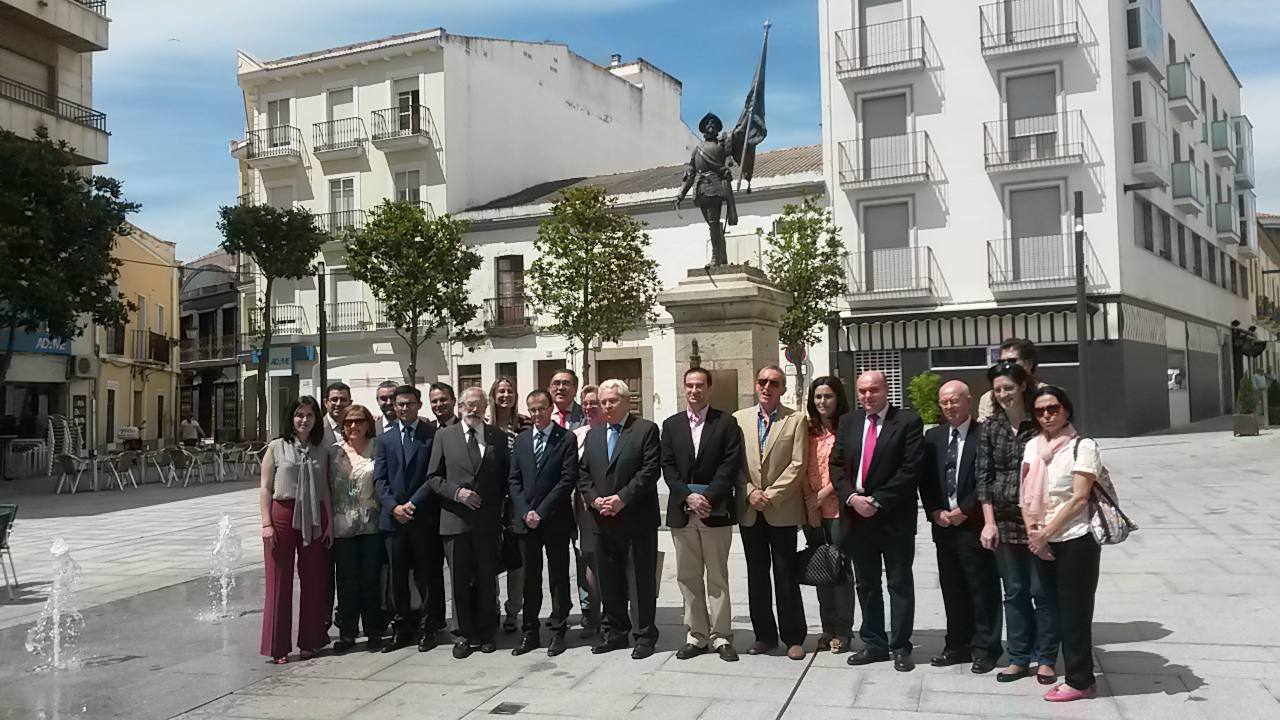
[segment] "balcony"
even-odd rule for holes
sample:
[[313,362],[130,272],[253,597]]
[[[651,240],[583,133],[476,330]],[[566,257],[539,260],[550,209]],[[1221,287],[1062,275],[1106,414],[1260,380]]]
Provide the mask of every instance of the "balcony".
[[88,53],[108,50],[109,20],[105,17],[106,0],[8,0],[0,5],[0,27],[12,25],[17,26],[19,32],[25,30],[79,53]]
[[1170,184],[1169,141],[1167,134],[1157,119],[1138,119],[1131,124],[1133,147],[1133,176],[1142,183],[1156,183],[1163,187]]
[[43,90],[0,76],[0,127],[29,138],[34,137],[38,128],[44,127],[53,141],[65,141],[72,149],[72,158],[76,165],[93,165],[107,163],[108,136],[105,114],[74,102],[48,94]]
[[1168,105],[1170,113],[1185,123],[1191,123],[1200,118],[1201,110],[1197,104],[1198,81],[1191,69],[1190,62],[1184,61],[1168,65]]
[[1214,222],[1217,239],[1239,244],[1240,240],[1239,229],[1239,222],[1234,205],[1230,202],[1219,202],[1214,204]]
[[423,105],[407,105],[399,107],[379,110],[372,113],[372,141],[375,147],[386,152],[409,150],[434,147],[436,135],[433,119],[429,109]]
[[852,253],[846,256],[845,265],[847,291],[846,298],[853,308],[917,303],[924,304],[935,302],[944,295],[941,272],[930,247],[920,246],[900,248],[881,249]]
[[1002,172],[1080,164],[1087,162],[1090,137],[1081,111],[1077,110],[1048,115],[986,122],[984,126],[985,165],[988,172]]
[[911,17],[836,31],[834,53],[837,79],[848,80],[904,72],[921,71],[938,64],[938,54],[923,18]]
[[[306,335],[311,333],[311,326],[308,320],[304,306],[296,304],[272,304],[271,313],[273,332],[273,337],[284,335]],[[261,311],[258,307],[249,311],[248,335],[255,336],[260,336],[264,333],[261,324]]]
[[1241,259],[1257,258],[1259,253],[1256,198],[1253,192],[1247,189],[1237,191],[1236,199],[1237,205],[1237,211],[1233,216],[1238,228],[1238,245],[1237,255]]
[[936,181],[937,159],[927,131],[918,131],[902,135],[867,138],[839,143],[839,183],[844,190],[903,185]]
[[335,333],[348,332],[359,332],[371,330],[374,326],[373,319],[368,304],[363,301],[347,301],[327,304],[326,311],[327,331]]
[[1175,208],[1185,213],[1197,215],[1204,212],[1206,201],[1204,193],[1204,174],[1195,164],[1188,161],[1179,161],[1172,164],[1172,194]]
[[167,366],[172,363],[173,342],[166,336],[159,333],[137,329],[128,331],[130,340],[128,358],[136,362],[153,363]]
[[[993,240],[987,242],[989,285],[995,295],[1030,294],[1056,294],[1074,289],[1077,271],[1074,236],[1067,234]],[[1085,242],[1085,267],[1087,288],[1097,290],[1106,284],[1101,281],[1097,260],[1087,236]]]
[[1163,79],[1166,66],[1165,54],[1165,36],[1162,23],[1162,9],[1160,0],[1141,0],[1137,4],[1126,9],[1126,31],[1127,45],[1126,58],[1131,70],[1148,73],[1157,79]]
[[245,158],[251,167],[258,170],[263,170],[295,166],[301,164],[303,149],[303,143],[301,131],[297,127],[281,125],[246,132],[246,149]]
[[363,228],[364,214],[363,210],[344,210],[313,215],[315,226],[320,230],[338,238],[343,238]]
[[1212,122],[1210,126],[1210,145],[1215,163],[1222,168],[1231,168],[1235,166],[1237,161],[1236,154],[1237,143],[1234,134],[1234,126],[1230,120],[1223,119]]
[[220,337],[205,337],[182,340],[180,346],[180,362],[184,365],[217,361],[226,362],[233,362],[237,359],[239,347],[236,336],[224,336]]
[[1075,47],[1081,43],[1085,24],[1083,14],[1077,3],[1072,0],[1002,0],[980,6],[980,41],[983,54],[988,57],[1056,48]]
[[363,120],[358,117],[345,118],[316,123],[313,126],[313,141],[312,150],[316,157],[322,161],[359,157],[364,151],[365,145],[368,140]]
[[533,316],[529,314],[524,296],[503,296],[484,300],[484,329],[490,335],[500,337],[511,337],[525,335],[533,331]]
[[1255,187],[1254,165],[1253,128],[1247,116],[1242,115],[1231,118],[1234,128],[1236,147],[1235,186],[1239,189],[1251,189]]

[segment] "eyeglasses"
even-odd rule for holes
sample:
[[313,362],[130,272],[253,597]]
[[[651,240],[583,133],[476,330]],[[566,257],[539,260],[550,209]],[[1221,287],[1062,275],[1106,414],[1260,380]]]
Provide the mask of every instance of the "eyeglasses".
[[348,427],[353,426],[364,424],[366,423],[366,420],[362,418],[355,419],[351,419],[343,421],[343,425]]
[[768,378],[760,378],[756,380],[757,386],[761,388],[770,387],[779,388],[782,386],[782,382],[776,379]]
[[1038,406],[1034,408],[1034,414],[1038,416],[1051,416],[1059,414],[1063,410],[1063,406],[1060,404],[1050,404],[1052,405]]

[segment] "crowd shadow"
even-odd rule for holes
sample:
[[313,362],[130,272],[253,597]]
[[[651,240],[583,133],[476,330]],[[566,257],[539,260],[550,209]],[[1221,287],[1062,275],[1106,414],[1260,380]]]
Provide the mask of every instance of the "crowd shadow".
[[1158,653],[1140,650],[1106,650],[1100,645],[1156,641],[1170,636],[1173,632],[1156,621],[1141,620],[1123,623],[1099,622],[1093,625],[1093,637],[1099,668],[1111,689],[1111,695],[1117,697],[1161,694],[1174,695],[1194,692],[1208,684],[1189,666],[1172,662]]

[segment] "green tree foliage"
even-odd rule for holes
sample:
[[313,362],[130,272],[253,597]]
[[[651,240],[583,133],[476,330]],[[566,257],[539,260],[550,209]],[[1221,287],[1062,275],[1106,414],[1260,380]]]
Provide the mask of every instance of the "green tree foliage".
[[1253,385],[1252,376],[1246,376],[1241,378],[1236,398],[1236,403],[1235,414],[1245,415],[1254,413],[1257,408],[1257,392]]
[[644,223],[616,209],[615,202],[600,187],[586,186],[564,190],[539,228],[534,245],[539,256],[531,265],[527,289],[537,310],[556,319],[550,330],[568,338],[567,352],[581,352],[583,383],[590,382],[589,350],[594,342],[618,342],[625,332],[656,320],[654,307],[661,288],[657,262],[646,255],[651,242],[644,230]]
[[940,410],[938,399],[942,379],[937,373],[927,372],[915,376],[909,381],[908,390],[908,395],[912,408],[925,424],[934,424],[940,422]]
[[271,302],[273,285],[277,279],[298,279],[315,274],[315,259],[328,236],[316,227],[312,215],[303,208],[279,209],[269,205],[236,205],[220,207],[217,227],[224,237],[220,247],[226,252],[250,257],[265,280],[265,288],[258,307],[259,315],[255,335],[261,334],[257,367],[258,438],[266,438],[266,382],[270,349],[274,331],[274,321]]
[[480,255],[466,246],[464,238],[469,223],[446,215],[431,220],[416,203],[384,200],[371,214],[363,229],[355,234],[347,248],[347,266],[353,277],[367,284],[383,306],[398,335],[409,346],[409,362],[405,372],[405,382],[412,385],[416,380],[420,347],[441,329],[452,330],[455,338],[469,336],[464,327],[475,318],[479,308],[468,300],[468,280],[481,263]]
[[0,358],[0,383],[10,368],[17,331],[46,332],[57,339],[72,339],[84,329],[86,318],[102,325],[122,325],[134,308],[114,287],[122,262],[111,255],[117,236],[129,234],[126,216],[141,207],[124,199],[120,180],[83,174],[73,163],[72,150],[64,141],[52,142],[45,128],[39,128],[33,141],[0,129],[0,269],[0,333],[7,342]]

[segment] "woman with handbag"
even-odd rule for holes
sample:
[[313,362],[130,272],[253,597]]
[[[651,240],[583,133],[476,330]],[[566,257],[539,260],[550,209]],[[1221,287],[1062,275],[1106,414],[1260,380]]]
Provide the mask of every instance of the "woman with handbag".
[[[840,502],[830,478],[828,461],[833,447],[840,418],[850,411],[848,396],[839,378],[825,375],[814,380],[808,390],[807,409],[809,421],[807,472],[803,490],[807,521],[804,532],[808,546],[832,544],[839,550],[844,551],[845,533],[840,518]],[[852,575],[849,571],[845,581],[836,585],[817,587],[822,631],[818,641],[818,649],[839,653],[850,650],[855,597]]]
[[[518,538],[510,531],[512,507],[509,499],[504,509],[502,549],[502,567],[506,574],[506,599],[503,603],[504,619],[501,625],[505,633],[514,633],[519,626],[518,617],[522,605],[523,591],[523,569],[521,564]],[[499,377],[494,381],[489,392],[490,422],[507,436],[509,452],[514,449],[515,440],[519,433],[533,425],[532,420],[526,415],[519,413],[516,408],[517,396],[515,382],[507,377]]]
[[[1055,665],[1060,642],[1057,615],[1057,594],[1053,575],[1037,564],[1028,546],[1027,531],[1019,505],[1022,461],[1027,445],[1037,437],[1039,429],[1030,412],[1031,375],[1015,360],[1005,360],[991,367],[987,373],[996,403],[995,413],[980,426],[975,468],[984,521],[981,537],[982,546],[994,552],[1003,587],[1003,606],[1007,631],[1008,666],[996,675],[997,682],[1010,682],[1035,675],[1041,684],[1054,684],[1057,679]],[[1033,659],[1039,666],[1032,671]]]
[[1041,434],[1025,448],[1021,504],[1028,532],[1028,545],[1044,572],[1056,576],[1066,682],[1054,686],[1043,698],[1048,702],[1064,702],[1096,697],[1096,679],[1093,672],[1091,627],[1099,575],[1101,547],[1090,531],[1089,505],[1096,481],[1104,470],[1096,441],[1079,437],[1071,423],[1073,406],[1066,392],[1059,387],[1047,386],[1033,392],[1033,409]]

